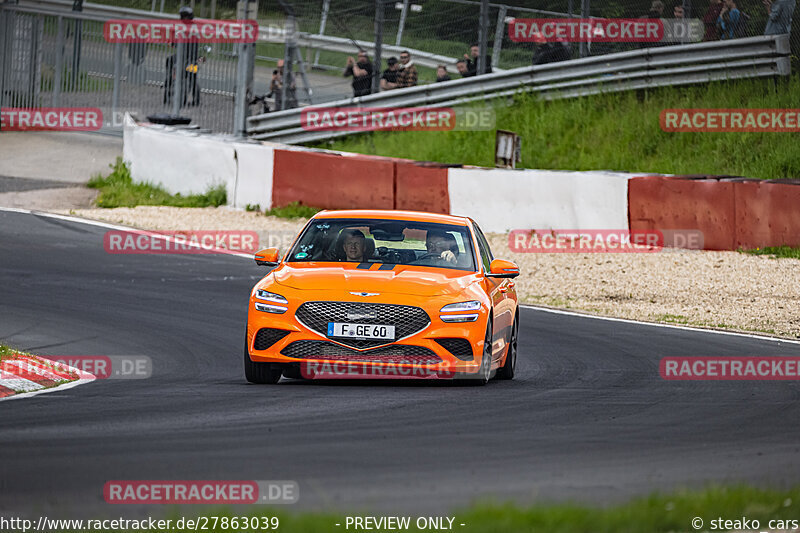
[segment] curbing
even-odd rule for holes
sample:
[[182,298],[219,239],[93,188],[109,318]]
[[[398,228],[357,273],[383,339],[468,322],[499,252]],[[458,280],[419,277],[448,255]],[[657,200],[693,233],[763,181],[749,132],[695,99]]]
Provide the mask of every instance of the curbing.
[[[56,363],[31,355],[16,353],[10,357],[2,359],[0,363],[0,401],[21,398],[25,398],[44,393],[70,388],[93,381],[96,377],[89,373],[61,363]],[[59,380],[65,382],[59,384]]]

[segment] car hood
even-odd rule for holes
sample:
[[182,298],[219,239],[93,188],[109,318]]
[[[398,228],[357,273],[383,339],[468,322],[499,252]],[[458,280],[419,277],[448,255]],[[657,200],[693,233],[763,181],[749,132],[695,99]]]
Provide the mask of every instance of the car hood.
[[273,271],[275,282],[281,285],[299,290],[319,291],[360,292],[404,294],[416,296],[431,296],[457,294],[461,292],[477,278],[474,272],[460,270],[424,267],[409,265],[395,265],[393,269],[379,270],[377,263],[370,269],[357,269],[358,263],[331,264],[310,262],[289,264],[285,263]]

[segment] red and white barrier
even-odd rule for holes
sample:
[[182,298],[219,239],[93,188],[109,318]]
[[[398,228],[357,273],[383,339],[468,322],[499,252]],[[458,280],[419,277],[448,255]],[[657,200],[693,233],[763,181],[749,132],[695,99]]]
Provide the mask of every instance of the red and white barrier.
[[783,245],[800,246],[800,184],[750,180],[639,175],[604,171],[575,172],[563,171],[494,169],[430,163],[268,143],[242,142],[221,136],[199,135],[190,131],[136,123],[128,116],[124,132],[124,158],[130,165],[134,180],[160,184],[172,193],[203,193],[210,185],[225,183],[229,205],[239,208],[257,204],[263,209],[295,202],[325,209],[357,208],[417,210],[471,216],[487,232],[505,232],[513,229],[628,230],[702,230],[706,249],[725,250]]
[[630,230],[679,230],[696,229],[703,232],[705,250],[732,250],[785,245],[800,246],[800,184],[794,182],[778,183],[760,180],[745,180],[738,178],[701,177],[636,177],[629,182]]

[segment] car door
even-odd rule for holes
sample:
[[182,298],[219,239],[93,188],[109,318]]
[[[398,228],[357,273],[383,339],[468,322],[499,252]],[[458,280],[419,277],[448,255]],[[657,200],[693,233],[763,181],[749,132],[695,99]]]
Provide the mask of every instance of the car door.
[[[493,322],[494,359],[497,359],[502,353],[510,334],[510,329],[513,319],[513,306],[506,296],[509,279],[486,277],[484,278],[487,291],[492,300],[494,309]],[[488,242],[477,224],[473,223],[479,252],[484,274],[488,274],[493,256]],[[498,339],[503,341],[498,343]]]

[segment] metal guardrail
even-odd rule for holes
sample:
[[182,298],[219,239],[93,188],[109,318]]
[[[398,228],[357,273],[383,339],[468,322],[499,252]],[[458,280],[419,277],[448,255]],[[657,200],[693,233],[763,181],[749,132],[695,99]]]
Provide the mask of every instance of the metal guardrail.
[[[299,32],[297,36],[297,46],[351,54],[355,52],[354,43],[374,57],[375,47],[373,42],[359,41],[353,41],[345,38]],[[391,55],[398,55],[405,50],[409,51],[415,64],[435,69],[440,63],[448,66],[454,65],[458,59],[417,50],[403,46],[384,44],[382,46],[382,54],[387,57]],[[284,40],[273,31],[269,31],[264,28],[260,28],[259,37],[259,42],[266,42],[283,44]]]
[[[121,18],[144,19],[152,18],[161,19],[178,19],[178,14],[172,14],[85,2],[81,14],[100,20],[105,20],[111,18]],[[298,32],[297,37],[298,46],[343,53],[354,54],[356,50],[352,40],[331,36]],[[383,44],[384,55],[397,54],[408,49],[417,65],[434,68],[440,64],[451,65],[455,64],[456,58],[448,57],[406,47]],[[71,0],[23,0],[18,4],[23,8],[36,8],[36,12],[55,15],[71,11],[73,3]],[[259,26],[259,42],[266,42],[276,44],[284,44],[286,37],[274,28]],[[374,56],[374,43],[363,41],[355,41],[355,43]]]
[[[567,98],[607,92],[709,82],[730,79],[785,75],[790,73],[790,44],[788,35],[773,35],[730,40],[652,48],[584,58],[537,66],[525,67],[487,75],[391,91],[327,103],[323,107],[402,107],[451,106],[487,99],[513,95],[521,91],[531,91],[546,99]],[[306,131],[300,126],[302,109],[298,108],[249,117],[247,133],[251,138],[293,144],[312,142],[354,134],[346,131]]]

